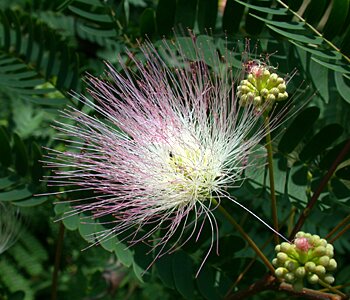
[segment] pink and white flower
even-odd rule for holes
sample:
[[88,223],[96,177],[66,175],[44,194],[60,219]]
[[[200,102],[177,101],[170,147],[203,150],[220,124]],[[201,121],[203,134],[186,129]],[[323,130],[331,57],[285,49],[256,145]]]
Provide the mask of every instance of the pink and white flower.
[[[212,211],[218,206],[211,199],[219,203],[225,200],[232,201],[244,208],[240,203],[230,197],[227,190],[236,186],[248,164],[248,156],[255,155],[254,150],[266,133],[260,124],[262,111],[256,110],[252,105],[240,106],[235,94],[233,71],[221,61],[217,54],[212,54],[212,62],[227,69],[223,76],[211,71],[204,61],[203,50],[194,42],[190,45],[196,53],[196,60],[188,60],[180,44],[162,43],[161,50],[169,54],[176,67],[169,66],[152,44],[147,43],[140,47],[145,60],[137,60],[132,53],[128,53],[132,68],[120,61],[122,69],[120,73],[107,63],[106,79],[88,76],[89,91],[94,101],[84,98],[83,102],[96,111],[97,115],[92,116],[74,107],[69,108],[62,113],[70,122],[57,123],[57,127],[69,147],[67,151],[51,150],[49,166],[57,170],[49,179],[50,184],[66,186],[74,185],[79,190],[92,190],[97,195],[92,198],[72,202],[74,209],[72,213],[89,212],[96,218],[107,216],[113,217],[113,227],[100,233],[100,239],[125,232],[132,227],[136,232],[129,236],[129,242],[151,241],[158,250],[155,258],[180,246],[185,239],[176,238],[169,247],[165,247],[176,232],[182,233],[192,225],[186,241],[193,235],[199,236],[203,222],[209,222],[212,231],[211,250],[218,232],[218,227]],[[164,235],[155,238],[154,233],[163,228]],[[147,225],[147,231],[142,230]]]

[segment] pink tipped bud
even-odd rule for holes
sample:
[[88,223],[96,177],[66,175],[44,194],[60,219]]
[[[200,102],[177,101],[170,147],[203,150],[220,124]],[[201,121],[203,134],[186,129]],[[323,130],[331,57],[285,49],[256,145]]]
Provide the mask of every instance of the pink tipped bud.
[[307,252],[308,250],[312,248],[312,247],[309,242],[307,238],[303,237],[299,238],[296,238],[294,242],[294,243],[299,250]]

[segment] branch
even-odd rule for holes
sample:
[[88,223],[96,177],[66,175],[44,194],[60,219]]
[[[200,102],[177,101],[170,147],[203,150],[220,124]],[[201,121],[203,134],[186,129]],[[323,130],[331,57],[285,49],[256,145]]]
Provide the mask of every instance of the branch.
[[303,211],[298,220],[289,238],[289,239],[293,239],[296,233],[300,230],[304,223],[311,210],[317,202],[318,198],[330,179],[339,164],[343,159],[350,149],[350,138],[335,160],[330,168],[327,173],[322,180],[317,189],[310,200],[307,206]]
[[234,300],[249,299],[248,297],[252,296],[260,292],[267,290],[273,290],[287,293],[294,296],[300,296],[305,299],[322,300],[341,300],[348,299],[348,297],[342,297],[339,295],[332,294],[310,289],[305,288],[300,291],[297,291],[293,289],[292,285],[284,283],[278,284],[278,280],[273,276],[268,274],[261,279],[250,286],[246,289],[230,295],[225,298],[225,300]]

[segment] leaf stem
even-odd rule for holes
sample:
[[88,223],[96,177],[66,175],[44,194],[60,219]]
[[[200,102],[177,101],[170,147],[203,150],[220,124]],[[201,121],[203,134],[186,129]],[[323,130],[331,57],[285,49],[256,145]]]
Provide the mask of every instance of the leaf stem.
[[342,298],[346,298],[347,296],[343,293],[341,292],[337,289],[323,281],[324,280],[319,279],[319,284],[323,286],[324,287],[325,287],[332,292],[342,297]]
[[350,62],[350,58],[348,56],[341,52],[341,50],[337,47],[330,41],[324,37],[322,33],[321,33],[314,27],[310,24],[302,17],[296,12],[291,9],[290,8],[289,6],[280,0],[277,0],[277,2],[287,9],[289,11],[296,17],[301,21],[312,31],[318,36],[322,38],[324,41],[326,43],[337,52],[341,54],[341,56],[347,60],[347,62]]
[[326,239],[328,240],[338,229],[350,221],[350,215],[348,215],[348,216],[344,218],[341,222],[330,231],[325,238]]
[[344,226],[346,227],[344,228],[333,238],[328,241],[331,243],[333,243],[340,237],[348,230],[350,229],[350,224],[346,225],[348,226]]
[[266,256],[264,255],[260,249],[244,230],[235,220],[227,211],[225,208],[214,199],[212,197],[211,201],[231,224],[237,229],[242,236],[248,243],[250,246],[261,259],[270,271],[274,274],[275,270],[273,266]]
[[[303,299],[322,300],[338,300],[347,299],[349,298],[337,290],[337,294],[331,294],[322,292],[315,290],[304,288],[300,291],[296,291],[291,284],[281,283],[279,285],[277,280],[274,276],[267,274],[263,278],[249,286],[248,288],[240,291],[236,293],[228,295],[224,298],[227,300],[240,300],[247,299],[256,294],[262,291],[268,290],[272,290],[284,292],[289,294],[295,297],[296,296],[302,297]],[[338,294],[341,293],[342,297]]]
[[[264,119],[266,131],[266,144],[268,164],[269,178],[270,184],[271,206],[274,229],[275,229],[277,233],[279,230],[277,211],[276,197],[275,186],[274,178],[273,159],[272,145],[271,138],[270,129],[269,118],[267,114]],[[277,234],[274,234],[274,238],[275,244],[279,244],[279,238]]]

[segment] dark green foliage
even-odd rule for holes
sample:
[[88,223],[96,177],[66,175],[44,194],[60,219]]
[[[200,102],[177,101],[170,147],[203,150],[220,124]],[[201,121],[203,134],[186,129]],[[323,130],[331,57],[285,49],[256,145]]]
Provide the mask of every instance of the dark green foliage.
[[[82,198],[79,194],[71,194],[69,199],[61,192],[70,187],[46,187],[45,178],[50,172],[41,162],[47,154],[46,146],[63,152],[66,148],[57,138],[55,130],[50,127],[54,120],[60,120],[60,111],[69,105],[91,112],[71,96],[72,91],[86,94],[83,78],[86,72],[98,76],[104,71],[103,59],[112,62],[119,71],[118,56],[133,69],[133,63],[125,57],[125,49],[129,48],[134,55],[139,56],[138,42],[147,38],[156,44],[162,37],[179,42],[188,61],[196,57],[192,43],[194,39],[185,34],[190,28],[196,37],[195,43],[203,49],[203,61],[215,72],[222,75],[232,69],[239,72],[247,59],[261,59],[283,76],[299,71],[289,79],[288,92],[291,96],[291,104],[284,109],[288,120],[280,127],[273,141],[275,182],[281,233],[287,236],[301,211],[307,204],[349,140],[350,96],[350,68],[348,56],[350,52],[350,0],[283,1],[290,9],[273,0],[254,1],[228,0],[223,8],[216,0],[134,0],[112,1],[88,0],[42,1],[19,0],[0,2],[0,199],[21,209],[24,230],[17,243],[0,257],[0,299],[49,299],[57,240],[61,219],[65,229],[57,299],[223,299],[228,291],[235,292],[245,289],[265,275],[267,270],[248,245],[221,215],[214,212],[219,224],[219,255],[216,254],[216,243],[205,264],[201,265],[210,245],[211,230],[206,223],[199,238],[194,237],[179,250],[165,255],[154,261],[157,252],[152,249],[152,241],[132,247],[127,238],[111,236],[104,239],[99,233],[109,227],[108,222],[103,225],[89,215],[70,214],[72,207],[63,201]],[[324,188],[303,229],[324,236],[350,213],[350,153],[347,153]],[[237,200],[270,224],[270,186],[266,167],[258,168],[254,165],[245,171],[246,181],[229,191]],[[268,257],[272,259],[273,243],[266,243],[271,237],[271,233],[249,214],[225,199],[222,204],[254,240]],[[349,284],[349,231],[334,243],[340,268],[336,276],[338,285]],[[248,299],[290,299],[290,294],[265,291]],[[262,146],[258,150],[262,155],[260,165],[265,165],[266,149]],[[213,52],[221,53],[221,63],[213,62]],[[164,50],[160,55],[171,65],[171,58]],[[249,50],[245,49],[245,37],[251,39]],[[49,197],[40,193],[59,192]],[[300,16],[292,15],[304,6]],[[350,292],[349,286],[342,291]]]

